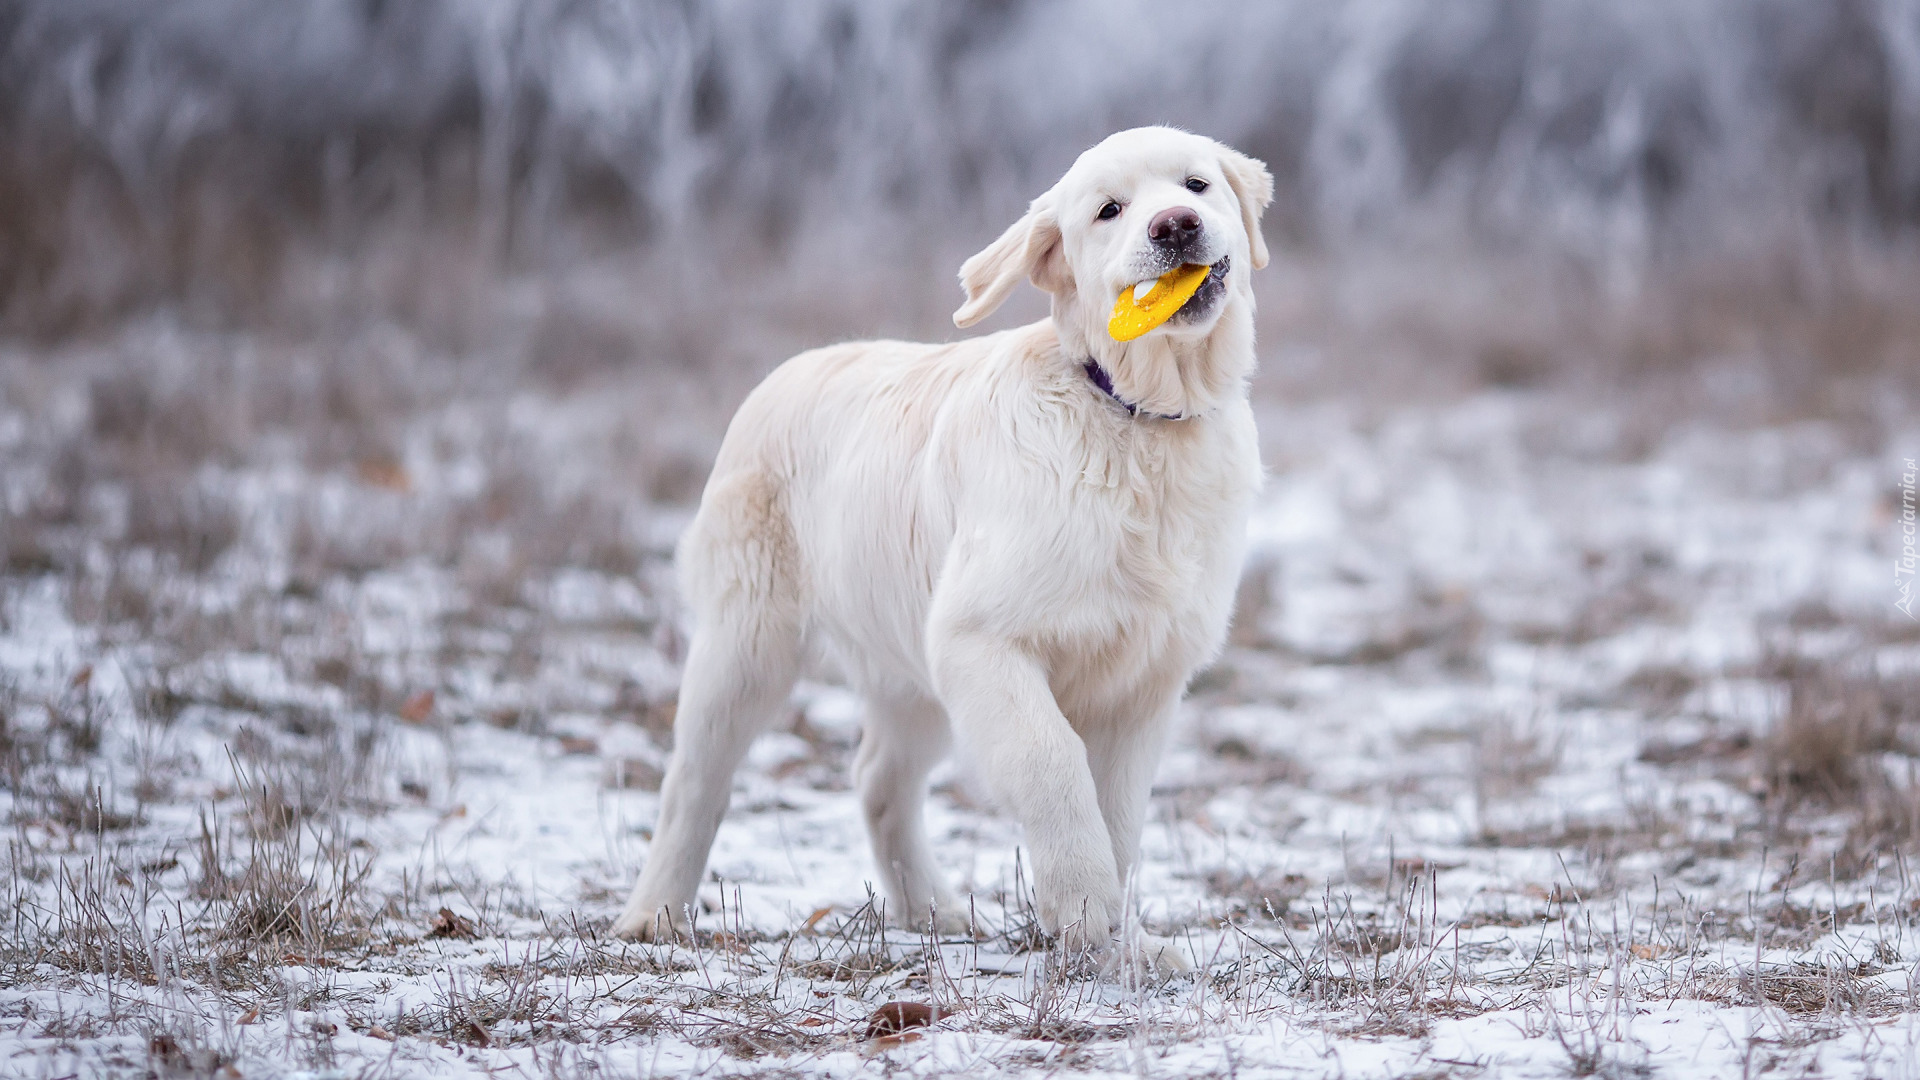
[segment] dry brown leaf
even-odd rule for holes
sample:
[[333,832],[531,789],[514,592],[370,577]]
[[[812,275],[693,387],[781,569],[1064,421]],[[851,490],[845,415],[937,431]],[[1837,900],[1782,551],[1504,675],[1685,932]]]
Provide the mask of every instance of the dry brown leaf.
[[883,1051],[914,1042],[924,1037],[919,1030],[911,1030],[900,1034],[874,1037],[865,1044],[868,1051]]
[[936,1006],[921,1002],[904,1002],[896,1001],[886,1003],[877,1008],[869,1017],[866,1033],[868,1039],[900,1034],[911,1028],[928,1026],[939,1018],[940,1013]]
[[462,940],[476,940],[480,935],[475,925],[469,918],[457,914],[450,909],[443,907],[438,912],[430,927],[427,938],[450,938]]

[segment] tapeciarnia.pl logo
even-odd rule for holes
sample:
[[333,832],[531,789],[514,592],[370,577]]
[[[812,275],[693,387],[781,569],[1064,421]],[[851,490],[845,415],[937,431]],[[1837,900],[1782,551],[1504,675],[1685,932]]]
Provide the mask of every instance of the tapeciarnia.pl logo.
[[1900,556],[1894,563],[1896,592],[1895,607],[1912,618],[1920,620],[1913,610],[1913,586],[1916,569],[1916,503],[1915,490],[1917,469],[1915,459],[1905,457],[1901,481],[1902,505],[1898,519],[1900,531]]

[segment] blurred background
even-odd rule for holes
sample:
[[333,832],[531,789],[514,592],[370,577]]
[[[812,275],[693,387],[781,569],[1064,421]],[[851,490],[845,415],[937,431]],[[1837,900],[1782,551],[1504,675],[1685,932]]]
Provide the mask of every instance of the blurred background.
[[558,383],[638,369],[762,371],[793,346],[863,332],[950,336],[954,270],[1090,144],[1119,127],[1167,122],[1215,136],[1268,161],[1280,186],[1267,226],[1285,264],[1265,279],[1272,348],[1321,347],[1345,370],[1358,352],[1409,351],[1502,381],[1611,363],[1630,367],[1742,350],[1803,377],[1912,361],[1913,244],[1920,217],[1920,7],[1908,0],[1552,0],[1141,3],[1134,0],[835,0],[671,2],[648,0],[12,0],[0,14],[0,308],[9,333],[42,341],[94,334],[158,313],[186,328],[256,328],[321,342],[387,323],[438,350]]

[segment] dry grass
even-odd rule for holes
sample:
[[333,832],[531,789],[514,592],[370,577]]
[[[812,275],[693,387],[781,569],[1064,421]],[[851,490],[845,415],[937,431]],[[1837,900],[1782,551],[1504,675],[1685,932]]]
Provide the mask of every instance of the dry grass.
[[1758,779],[1784,828],[1796,813],[1825,812],[1844,824],[1844,837],[1831,856],[1851,875],[1870,873],[1894,852],[1912,851],[1920,840],[1920,683],[1911,676],[1889,677],[1859,663],[1786,660],[1779,664],[1789,699],[1784,717],[1758,746]]

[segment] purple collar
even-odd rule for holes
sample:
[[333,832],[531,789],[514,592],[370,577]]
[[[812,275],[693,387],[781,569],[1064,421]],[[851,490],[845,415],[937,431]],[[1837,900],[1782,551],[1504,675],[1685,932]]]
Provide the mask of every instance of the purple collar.
[[1169,420],[1183,420],[1185,415],[1172,415],[1143,411],[1136,405],[1124,399],[1116,392],[1110,374],[1094,359],[1090,357],[1083,362],[1083,369],[1091,381],[1109,397],[1124,408],[1130,416],[1143,416],[1154,419]]

